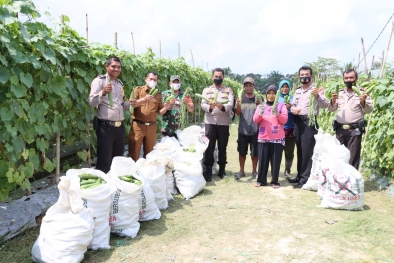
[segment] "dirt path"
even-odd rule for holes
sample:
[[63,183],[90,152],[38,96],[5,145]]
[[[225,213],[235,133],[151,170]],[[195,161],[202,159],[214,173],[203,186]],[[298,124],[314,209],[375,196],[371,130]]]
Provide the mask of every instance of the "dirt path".
[[[255,180],[250,176],[251,162],[247,160],[248,176],[238,181],[234,180],[232,175],[238,171],[238,154],[236,150],[236,140],[237,126],[231,126],[231,135],[228,151],[228,178],[220,181],[217,176],[196,198],[186,201],[178,195],[163,214],[160,220],[142,223],[138,236],[134,240],[111,236],[112,251],[87,251],[84,262],[296,262],[394,262],[394,250],[391,246],[394,242],[394,204],[383,194],[366,185],[365,202],[367,210],[356,212],[330,210],[319,208],[320,200],[316,193],[303,190],[295,190],[281,177],[282,188],[278,189],[267,187],[255,188],[252,184]],[[38,235],[38,229],[26,233],[2,246],[0,252],[0,262],[29,262],[30,249]],[[326,221],[335,223],[329,225]]]

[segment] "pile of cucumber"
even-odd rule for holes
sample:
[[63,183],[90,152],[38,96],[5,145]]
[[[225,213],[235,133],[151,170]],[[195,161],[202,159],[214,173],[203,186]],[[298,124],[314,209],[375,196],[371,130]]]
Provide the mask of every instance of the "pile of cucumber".
[[142,182],[131,175],[124,175],[126,176],[121,176],[118,178],[126,182],[133,183],[138,186],[139,186],[143,183]]
[[106,184],[106,181],[105,181],[101,178],[100,177],[95,175],[89,174],[84,173],[79,175],[80,181],[80,188],[83,189],[91,189],[97,187],[101,185]]

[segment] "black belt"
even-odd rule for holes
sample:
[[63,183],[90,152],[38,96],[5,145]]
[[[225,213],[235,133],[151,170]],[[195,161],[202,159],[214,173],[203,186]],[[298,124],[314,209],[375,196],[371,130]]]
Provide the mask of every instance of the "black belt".
[[109,126],[119,127],[123,125],[123,121],[114,121],[102,120],[98,119],[98,121],[100,124],[111,125]]
[[341,129],[347,130],[351,129],[355,129],[360,128],[360,126],[358,122],[354,123],[348,124],[342,124],[338,123],[338,127]]
[[156,121],[152,122],[145,122],[135,119],[132,120],[134,121],[141,124],[148,125],[148,126],[151,125],[156,124]]

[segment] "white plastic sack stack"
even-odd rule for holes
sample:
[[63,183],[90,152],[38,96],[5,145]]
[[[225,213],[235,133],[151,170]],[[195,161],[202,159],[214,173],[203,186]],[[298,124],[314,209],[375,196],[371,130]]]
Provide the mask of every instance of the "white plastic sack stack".
[[81,169],[71,169],[67,171],[66,176],[71,177],[79,178],[78,175],[85,173],[95,175],[103,179],[108,184],[101,185],[95,188],[91,189],[80,189],[78,182],[78,186],[79,194],[83,201],[85,207],[92,208],[95,221],[95,228],[93,234],[93,239],[88,248],[95,250],[100,249],[110,249],[111,247],[109,244],[110,235],[110,231],[109,218],[112,200],[112,196],[114,193],[115,189],[109,177],[101,171],[99,170],[88,168]]
[[166,185],[166,192],[167,200],[170,201],[174,200],[172,194],[177,194],[178,192],[176,191],[175,184],[175,180],[173,175],[174,163],[174,157],[175,155],[171,156],[166,156],[160,157],[157,159],[159,163],[165,167]]
[[197,195],[200,191],[204,189],[206,182],[202,174],[202,168],[199,161],[195,159],[191,159],[186,156],[182,155],[178,155],[177,161],[174,165],[174,169],[175,171],[174,175],[176,182],[177,187],[185,199],[187,200]]
[[58,201],[51,207],[47,210],[46,214],[43,218],[40,230],[40,234],[33,246],[31,254],[34,262],[52,262],[77,263],[82,261],[87,248],[93,237],[94,226],[93,211],[89,208],[85,208],[76,188],[79,183],[78,178],[69,178],[62,176],[58,186],[60,194]]
[[141,178],[143,182],[143,188],[141,192],[140,207],[139,217],[139,221],[144,221],[155,220],[160,219],[161,215],[161,213],[158,207],[155,202],[155,196],[153,192],[147,179],[143,178]]
[[155,202],[160,210],[167,209],[168,207],[168,202],[166,192],[166,181],[165,168],[159,161],[160,157],[148,159],[140,158],[136,163],[137,173],[148,181],[153,192],[155,196]]
[[114,157],[111,165],[111,169],[108,174],[117,190],[113,196],[110,214],[110,221],[111,233],[121,236],[125,236],[133,238],[137,235],[140,228],[139,219],[141,193],[143,186],[143,182],[139,187],[133,183],[126,182],[120,179],[119,176],[131,175],[142,182],[141,177],[137,174],[134,159],[123,157]]
[[323,199],[320,206],[327,208],[339,209],[348,210],[363,210],[364,202],[364,183],[362,175],[352,166],[348,164],[338,160],[333,160],[330,165],[330,169],[326,170],[327,185]]

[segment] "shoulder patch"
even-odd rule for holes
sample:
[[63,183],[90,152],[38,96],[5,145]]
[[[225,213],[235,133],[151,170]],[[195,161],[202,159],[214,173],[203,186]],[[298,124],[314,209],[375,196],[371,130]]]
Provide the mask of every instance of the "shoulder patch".
[[124,86],[122,81],[119,79],[117,79],[120,83],[123,87]]
[[97,78],[103,79],[101,78],[106,78],[106,76],[104,75],[98,75]]

